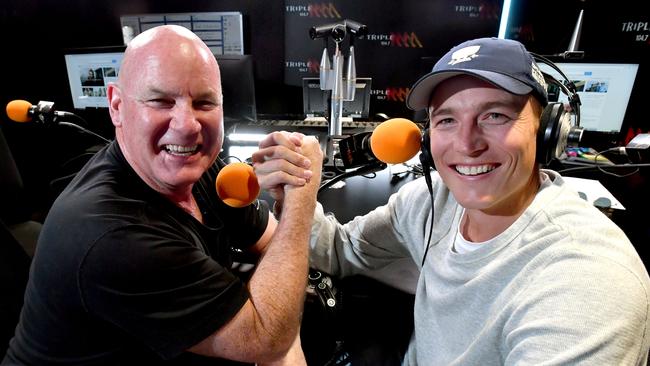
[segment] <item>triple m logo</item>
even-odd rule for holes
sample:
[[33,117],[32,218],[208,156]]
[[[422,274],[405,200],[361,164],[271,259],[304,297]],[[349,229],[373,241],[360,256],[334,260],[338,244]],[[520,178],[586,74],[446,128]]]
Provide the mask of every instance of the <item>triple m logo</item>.
[[375,41],[379,42],[383,46],[387,46],[407,48],[423,48],[423,45],[415,32],[392,32],[389,34],[370,34],[366,36],[369,41]]
[[377,100],[382,100],[400,102],[404,102],[411,88],[397,87],[387,87],[384,89],[372,89],[371,94],[375,96]]
[[318,60],[309,58],[307,61],[285,61],[285,68],[294,69],[298,71],[298,72],[314,74],[318,74],[320,70],[320,64]]
[[302,17],[327,18],[333,18],[340,19],[341,17],[340,13],[336,8],[333,3],[309,3],[311,4],[299,5],[285,5],[285,13],[290,13],[297,14]]

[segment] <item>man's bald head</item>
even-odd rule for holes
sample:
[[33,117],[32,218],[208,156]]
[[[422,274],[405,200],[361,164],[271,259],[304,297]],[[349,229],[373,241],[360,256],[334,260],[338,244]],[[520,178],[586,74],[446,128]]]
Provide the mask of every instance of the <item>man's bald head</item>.
[[132,40],[126,50],[122,62],[117,84],[124,88],[128,88],[129,82],[133,82],[137,80],[143,64],[149,63],[159,58],[172,56],[185,57],[189,59],[198,58],[213,65],[218,70],[216,61],[212,53],[205,43],[195,34],[186,28],[175,25],[165,25],[149,29],[141,33]]

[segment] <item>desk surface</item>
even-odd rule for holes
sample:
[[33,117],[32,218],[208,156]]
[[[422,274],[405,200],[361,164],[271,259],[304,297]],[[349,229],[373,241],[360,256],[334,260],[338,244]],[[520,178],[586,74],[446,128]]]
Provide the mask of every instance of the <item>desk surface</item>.
[[[602,172],[592,165],[594,169],[569,171],[561,174],[565,176],[598,180],[625,208],[625,210],[612,210],[611,218],[626,234],[635,247],[648,268],[650,268],[650,225],[648,225],[647,213],[650,202],[650,168],[641,168],[638,172],[626,177],[616,177]],[[557,163],[550,168],[559,171],[568,168],[576,167],[576,165]],[[615,172],[619,174],[630,173],[631,169],[624,171],[618,168]]]
[[356,176],[348,178],[320,192],[318,196],[318,201],[322,204],[325,212],[333,212],[341,224],[347,222],[357,216],[366,214],[379,206],[386,204],[390,195],[396,192],[405,183],[414,179],[413,174],[409,174],[398,181],[393,181],[393,173],[404,171],[398,166],[387,166],[389,167],[366,177],[362,176]]
[[[356,176],[347,178],[332,186],[324,189],[320,191],[317,198],[323,207],[324,211],[333,213],[339,222],[345,223],[357,216],[363,215],[382,205],[386,204],[390,195],[396,192],[402,185],[414,179],[413,175],[409,174],[399,181],[391,181],[393,174],[398,168],[389,166],[385,169],[367,177],[361,176]],[[273,200],[266,192],[262,192],[260,198],[272,204]]]

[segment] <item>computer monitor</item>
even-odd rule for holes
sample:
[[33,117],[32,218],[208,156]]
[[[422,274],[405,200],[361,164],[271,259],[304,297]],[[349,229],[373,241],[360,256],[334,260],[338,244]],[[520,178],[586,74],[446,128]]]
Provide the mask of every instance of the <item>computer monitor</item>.
[[[569,63],[555,63],[562,71],[575,85],[581,101],[580,114],[580,124],[585,130],[590,131],[609,133],[620,133],[639,65],[631,63],[602,63],[573,62]],[[554,86],[549,85],[549,100],[567,103],[567,97]],[[547,65],[539,64],[541,70],[562,82],[564,80],[559,73]]]
[[320,78],[306,77],[302,79],[303,105],[304,115],[307,117],[328,117],[328,102],[329,92],[320,89]]
[[88,48],[69,50],[64,51],[65,62],[67,71],[70,90],[73,101],[73,105],[75,109],[97,108],[108,108],[106,92],[106,88],[109,82],[113,82],[117,80],[125,47],[123,46],[115,47]]
[[[302,79],[303,97],[303,110],[306,117],[328,117],[330,91],[320,89],[320,78],[308,77]],[[342,113],[343,117],[347,117],[363,119],[367,119],[369,115],[370,98],[372,78],[357,78],[355,88],[355,98],[351,101],[343,101]]]
[[[74,109],[97,108],[108,108],[106,89],[107,83],[116,81],[118,77],[125,46],[107,47],[74,49],[65,51],[65,61]],[[252,57],[248,55],[215,55],[220,68],[224,101],[224,122],[241,121],[256,121],[255,95]]]
[[243,122],[244,123],[257,122],[257,117],[255,93],[254,68],[252,55],[215,55],[220,69],[223,96],[224,110],[224,121],[226,124]]

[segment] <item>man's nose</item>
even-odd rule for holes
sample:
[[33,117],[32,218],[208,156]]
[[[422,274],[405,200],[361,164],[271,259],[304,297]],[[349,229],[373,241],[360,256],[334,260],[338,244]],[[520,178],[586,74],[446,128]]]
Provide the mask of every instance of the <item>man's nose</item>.
[[456,142],[457,150],[469,156],[475,156],[487,149],[487,143],[482,130],[475,121],[466,121],[460,125],[459,133],[456,137]]
[[173,129],[182,130],[187,133],[196,133],[201,130],[201,126],[197,118],[197,112],[191,103],[182,102],[180,103],[176,103],[172,120],[171,126]]

